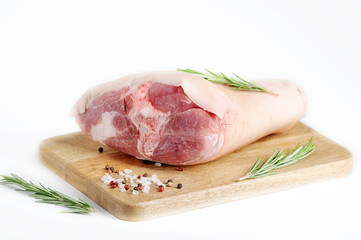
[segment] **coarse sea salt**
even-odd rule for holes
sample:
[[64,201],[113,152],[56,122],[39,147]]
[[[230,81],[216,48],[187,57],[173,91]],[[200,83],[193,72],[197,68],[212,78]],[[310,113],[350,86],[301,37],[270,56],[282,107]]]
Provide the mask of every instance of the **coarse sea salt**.
[[155,166],[159,167],[163,165],[162,164],[157,162],[156,161]]
[[134,191],[133,189],[132,194],[139,194],[139,191],[135,190]]
[[[108,173],[105,173],[101,178],[102,181],[109,184],[112,181],[119,183],[117,188],[122,192],[128,191],[125,188],[125,186],[126,185],[134,187],[138,187],[138,183],[142,184],[143,188],[141,191],[144,193],[148,193],[150,190],[152,182],[159,187],[161,186],[165,187],[165,184],[160,181],[157,176],[158,175],[154,174],[150,177],[146,177],[142,176],[138,179],[138,174],[134,174],[131,169],[126,169],[122,172],[118,172],[121,177],[117,179],[113,177]],[[130,192],[133,194],[139,194],[140,191],[134,190],[134,189]],[[125,184],[123,182],[125,178],[129,179],[127,183]]]
[[110,182],[115,180],[116,179],[111,176],[110,175],[109,173],[105,173],[105,175],[100,179],[105,183],[110,183]]

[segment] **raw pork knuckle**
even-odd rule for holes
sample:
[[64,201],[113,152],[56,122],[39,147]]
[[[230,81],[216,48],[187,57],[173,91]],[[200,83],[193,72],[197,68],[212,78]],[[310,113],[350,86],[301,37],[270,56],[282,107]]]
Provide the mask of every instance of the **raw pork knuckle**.
[[81,97],[73,108],[72,113],[84,134],[92,139],[137,158],[174,165],[192,165],[210,161],[218,158],[269,134],[283,132],[293,127],[304,114],[306,102],[304,94],[299,86],[289,81],[281,80],[274,80],[256,81],[259,85],[279,95],[276,96],[262,92],[238,91],[222,85],[212,83],[198,76],[183,72],[168,71],[164,72],[153,72],[130,75],[114,81],[98,85],[90,89]]

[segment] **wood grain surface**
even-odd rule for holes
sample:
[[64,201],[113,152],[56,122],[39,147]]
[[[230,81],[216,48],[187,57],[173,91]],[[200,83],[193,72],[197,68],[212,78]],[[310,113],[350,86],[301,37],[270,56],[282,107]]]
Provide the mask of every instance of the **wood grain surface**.
[[[40,157],[43,164],[67,181],[116,217],[127,221],[138,221],[156,218],[231,201],[242,199],[335,178],[341,177],[349,174],[352,168],[352,154],[346,149],[302,123],[298,123],[294,128],[282,134],[270,135],[215,161],[198,165],[184,167],[184,171],[178,171],[176,166],[163,165],[159,168],[152,163],[144,163],[140,160],[102,145],[89,139],[80,132],[55,137],[44,140],[40,145]],[[277,170],[278,174],[256,179],[252,179],[236,182],[237,178],[243,176],[258,158],[267,159],[273,152],[275,147],[282,148],[295,148],[297,143],[306,144],[311,136],[316,147],[315,152],[308,157],[290,166]],[[118,170],[130,169],[135,173],[156,174],[163,183],[172,178],[175,186],[178,182],[183,184],[183,189],[178,189],[174,186],[165,188],[165,192],[158,192],[156,185],[152,183],[150,193],[140,193],[134,196],[130,191],[122,192],[118,189],[112,189],[99,179],[105,174],[104,165],[114,166]],[[120,174],[112,173],[113,178],[119,178]],[[98,152],[99,147],[105,148],[103,153]]]

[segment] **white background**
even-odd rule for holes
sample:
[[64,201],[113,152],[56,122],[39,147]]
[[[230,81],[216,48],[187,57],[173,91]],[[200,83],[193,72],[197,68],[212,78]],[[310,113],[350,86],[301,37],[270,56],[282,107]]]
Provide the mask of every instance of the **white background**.
[[[81,197],[96,207],[97,213],[90,215],[60,214],[61,207],[35,203],[32,199],[5,186],[0,186],[0,239],[104,239],[128,239],[132,237],[139,239],[264,239],[304,239],[361,239],[361,172],[360,165],[361,145],[360,141],[361,127],[361,45],[361,1],[97,1],[10,1],[0,1],[0,174],[16,173],[27,179],[49,186],[75,197]],[[293,80],[303,86],[308,98],[308,106],[306,114],[302,121],[352,151],[354,158],[353,173],[348,177],[258,197],[215,206],[150,221],[136,223],[118,220],[41,164],[38,158],[38,145],[43,139],[79,130],[77,126],[67,115],[75,100],[90,86],[120,77],[126,74],[151,70],[172,70],[179,68],[208,68],[216,71],[235,72],[247,79],[268,78],[283,78]]]

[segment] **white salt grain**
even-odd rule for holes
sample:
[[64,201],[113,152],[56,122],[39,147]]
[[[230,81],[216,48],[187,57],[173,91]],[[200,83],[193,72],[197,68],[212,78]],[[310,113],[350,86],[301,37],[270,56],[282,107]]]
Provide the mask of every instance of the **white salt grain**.
[[127,174],[133,173],[132,172],[132,170],[128,169],[126,169],[123,171]]
[[105,183],[110,183],[110,181],[114,181],[115,180],[111,175],[110,177],[109,173],[105,173],[105,175],[100,179]]
[[157,162],[156,161],[155,166],[159,167],[163,164]]
[[132,194],[138,194],[140,192],[135,190],[134,190],[133,189]]

